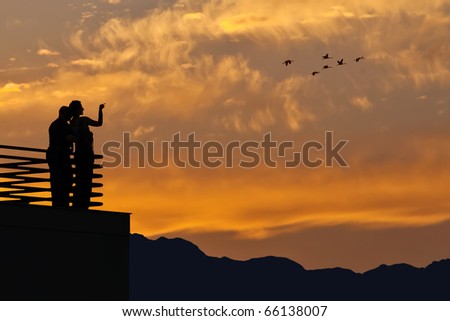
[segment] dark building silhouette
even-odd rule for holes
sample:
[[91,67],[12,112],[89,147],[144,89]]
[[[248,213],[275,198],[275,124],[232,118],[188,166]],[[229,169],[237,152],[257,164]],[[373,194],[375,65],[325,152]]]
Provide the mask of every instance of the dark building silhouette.
[[0,292],[0,300],[128,300],[129,278],[129,215],[124,213],[101,211],[91,211],[35,205],[0,204],[0,253],[1,257]]
[[[51,201],[49,171],[45,157],[46,149],[16,146],[0,145],[0,300],[127,300],[129,288],[129,214],[123,213],[63,207],[36,205],[40,203],[47,204]],[[90,201],[89,206],[102,206],[100,201]],[[102,193],[92,192],[90,197],[101,198]],[[91,187],[97,188],[103,185],[99,182],[94,182]],[[94,174],[92,178],[100,179],[102,174]],[[102,155],[93,155],[97,160]],[[93,165],[97,170],[100,165]]]

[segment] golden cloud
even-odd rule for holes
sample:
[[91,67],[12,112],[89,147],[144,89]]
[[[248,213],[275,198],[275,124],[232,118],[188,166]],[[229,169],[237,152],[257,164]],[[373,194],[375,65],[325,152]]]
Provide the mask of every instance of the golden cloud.
[[12,93],[21,92],[23,88],[26,88],[30,86],[26,84],[7,83],[1,88],[0,89],[0,93]]
[[351,99],[351,103],[356,107],[362,110],[366,110],[371,108],[373,105],[373,103],[365,96],[361,97],[354,97]]
[[56,51],[52,51],[48,49],[39,49],[37,52],[38,55],[43,56],[59,56],[60,54],[60,53]]

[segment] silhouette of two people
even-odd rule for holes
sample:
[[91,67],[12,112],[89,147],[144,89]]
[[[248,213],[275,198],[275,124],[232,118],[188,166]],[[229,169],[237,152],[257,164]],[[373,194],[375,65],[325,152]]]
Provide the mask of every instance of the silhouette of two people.
[[[60,116],[50,125],[49,132],[49,137],[50,143],[47,153],[47,159],[50,170],[50,178],[52,198],[52,205],[57,206],[68,207],[70,202],[70,193],[74,182],[72,206],[76,208],[85,209],[89,209],[92,185],[94,162],[93,135],[89,128],[90,126],[97,127],[102,126],[103,122],[103,114],[104,104],[99,105],[98,120],[94,120],[88,117],[84,116],[84,109],[80,100],[73,100],[68,107],[64,106],[60,108]],[[73,171],[70,157],[73,152],[73,145],[75,145],[74,156],[75,169]],[[75,180],[72,178],[75,173]]]

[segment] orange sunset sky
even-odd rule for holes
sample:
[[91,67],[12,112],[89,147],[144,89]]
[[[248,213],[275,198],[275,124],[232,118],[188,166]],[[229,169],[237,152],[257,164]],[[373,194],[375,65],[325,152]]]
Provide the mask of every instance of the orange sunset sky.
[[[46,148],[48,144],[48,125],[56,118],[58,108],[74,99],[82,100],[86,115],[95,118],[98,104],[106,102],[104,127],[93,129],[96,153],[101,153],[103,143],[113,140],[120,141],[124,132],[129,132],[134,141],[166,141],[179,132],[184,139],[191,132],[201,141],[261,140],[268,131],[278,141],[294,141],[297,147],[312,139],[323,142],[326,131],[333,131],[335,140],[349,140],[341,153],[350,167],[289,168],[260,166],[252,169],[232,168],[178,168],[172,164],[166,169],[138,168],[135,157],[130,168],[103,169],[103,209],[132,212],[132,231],[153,238],[161,236],[182,237],[194,242],[207,254],[241,259],[269,255],[289,257],[307,268],[343,267],[364,271],[382,264],[405,263],[422,266],[450,255],[450,2],[442,0],[395,1],[277,0],[197,0],[187,1],[120,0],[74,1],[48,0],[0,0],[0,108],[2,144]],[[322,62],[321,56],[329,52],[333,59]],[[289,67],[282,64],[287,58],[295,60]],[[342,58],[347,65],[336,66],[336,60]],[[353,59],[359,56],[367,58],[356,63]],[[333,67],[329,70],[321,70],[326,63]],[[315,70],[321,71],[316,77],[309,74]]]

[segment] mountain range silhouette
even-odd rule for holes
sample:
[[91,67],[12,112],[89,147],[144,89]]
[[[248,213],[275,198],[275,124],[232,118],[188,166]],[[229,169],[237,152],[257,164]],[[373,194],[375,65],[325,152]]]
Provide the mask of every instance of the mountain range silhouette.
[[194,244],[180,238],[170,239],[162,237],[156,240],[151,240],[139,234],[131,234],[130,239],[130,300],[280,300],[450,300],[450,259],[434,262],[424,268],[417,268],[407,264],[383,265],[364,273],[356,273],[348,269],[338,268],[307,270],[297,263],[286,258],[269,256],[242,261],[235,260],[225,257],[220,258],[207,256]]

